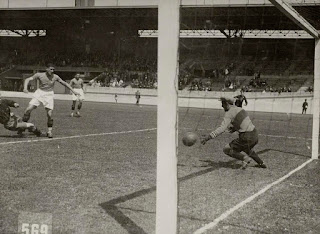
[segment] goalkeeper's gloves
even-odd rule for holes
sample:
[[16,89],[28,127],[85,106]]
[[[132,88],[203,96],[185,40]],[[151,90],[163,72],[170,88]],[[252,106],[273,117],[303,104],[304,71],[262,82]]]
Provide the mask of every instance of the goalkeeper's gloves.
[[211,139],[212,139],[211,135],[209,134],[205,135],[202,135],[201,138],[201,143],[202,145],[206,144],[206,142],[210,140]]

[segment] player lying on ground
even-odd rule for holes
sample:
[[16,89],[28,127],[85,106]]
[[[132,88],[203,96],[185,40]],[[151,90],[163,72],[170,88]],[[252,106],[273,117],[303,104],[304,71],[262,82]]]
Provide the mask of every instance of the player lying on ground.
[[[253,148],[258,142],[258,134],[256,129],[248,115],[246,111],[240,107],[234,106],[233,100],[228,98],[220,98],[221,103],[222,101],[222,106],[225,111],[225,115],[222,124],[215,130],[209,134],[205,135],[201,137],[201,142],[203,145],[208,141],[218,136],[227,130],[232,133],[236,131],[239,133],[239,137],[228,144],[224,147],[223,152],[227,155],[243,162],[242,169],[245,169],[251,161],[251,158],[255,160],[260,168],[266,168],[266,166],[253,149]],[[248,155],[242,155],[242,151]]]
[[11,100],[5,99],[1,99],[1,96],[0,98],[0,123],[4,125],[5,128],[11,131],[25,130],[28,129],[30,133],[31,132],[35,134],[37,136],[41,136],[42,132],[38,129],[36,128],[34,124],[25,122],[22,121],[21,117],[18,116],[11,112],[10,107],[18,108],[19,104]]

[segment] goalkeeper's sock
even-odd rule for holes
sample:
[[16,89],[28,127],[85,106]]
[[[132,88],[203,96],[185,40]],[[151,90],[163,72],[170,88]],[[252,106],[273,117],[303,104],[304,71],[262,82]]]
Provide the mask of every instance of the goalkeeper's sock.
[[251,151],[249,155],[249,157],[250,157],[260,165],[264,164],[264,163],[260,157],[259,157],[255,151]]

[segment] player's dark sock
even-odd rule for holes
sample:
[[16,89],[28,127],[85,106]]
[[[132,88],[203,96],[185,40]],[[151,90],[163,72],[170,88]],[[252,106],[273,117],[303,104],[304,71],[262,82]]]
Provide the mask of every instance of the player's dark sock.
[[30,118],[30,113],[25,113],[23,116],[22,121],[24,122],[28,122]]
[[38,137],[42,135],[42,133],[39,129],[35,127],[32,127],[28,130],[30,131],[36,135],[37,137],[38,135]]
[[260,168],[267,168],[267,167],[263,162],[262,164],[258,164]]
[[264,164],[264,163],[260,158],[255,151],[251,151],[249,155],[249,157],[250,157],[260,165]]
[[79,103],[78,106],[78,111],[81,109],[82,105],[82,103]]
[[52,128],[53,126],[53,119],[52,118],[48,118],[47,125],[48,128]]
[[77,101],[73,101],[72,106],[72,111],[75,110],[76,102]]

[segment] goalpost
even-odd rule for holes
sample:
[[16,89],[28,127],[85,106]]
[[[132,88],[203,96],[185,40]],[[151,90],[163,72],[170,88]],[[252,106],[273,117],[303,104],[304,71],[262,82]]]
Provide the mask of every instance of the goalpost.
[[177,232],[178,199],[177,172],[177,139],[178,123],[177,119],[178,87],[178,54],[179,32],[179,16],[180,0],[160,0],[158,10],[158,27],[159,31],[158,44],[158,98],[157,121],[157,178],[156,207],[156,234],[164,233],[169,234]]
[[313,117],[312,140],[312,159],[318,159],[319,155],[319,126],[320,104],[320,46],[319,39],[320,35],[318,31],[292,7],[287,3],[283,0],[269,0],[271,3],[287,16],[298,25],[310,34],[315,40],[315,46],[314,69],[314,85],[313,108]]
[[312,158],[314,159],[318,159],[319,157],[319,126],[320,106],[320,42],[319,38],[315,38],[315,43],[314,74],[314,87],[313,108],[313,119],[312,140]]

